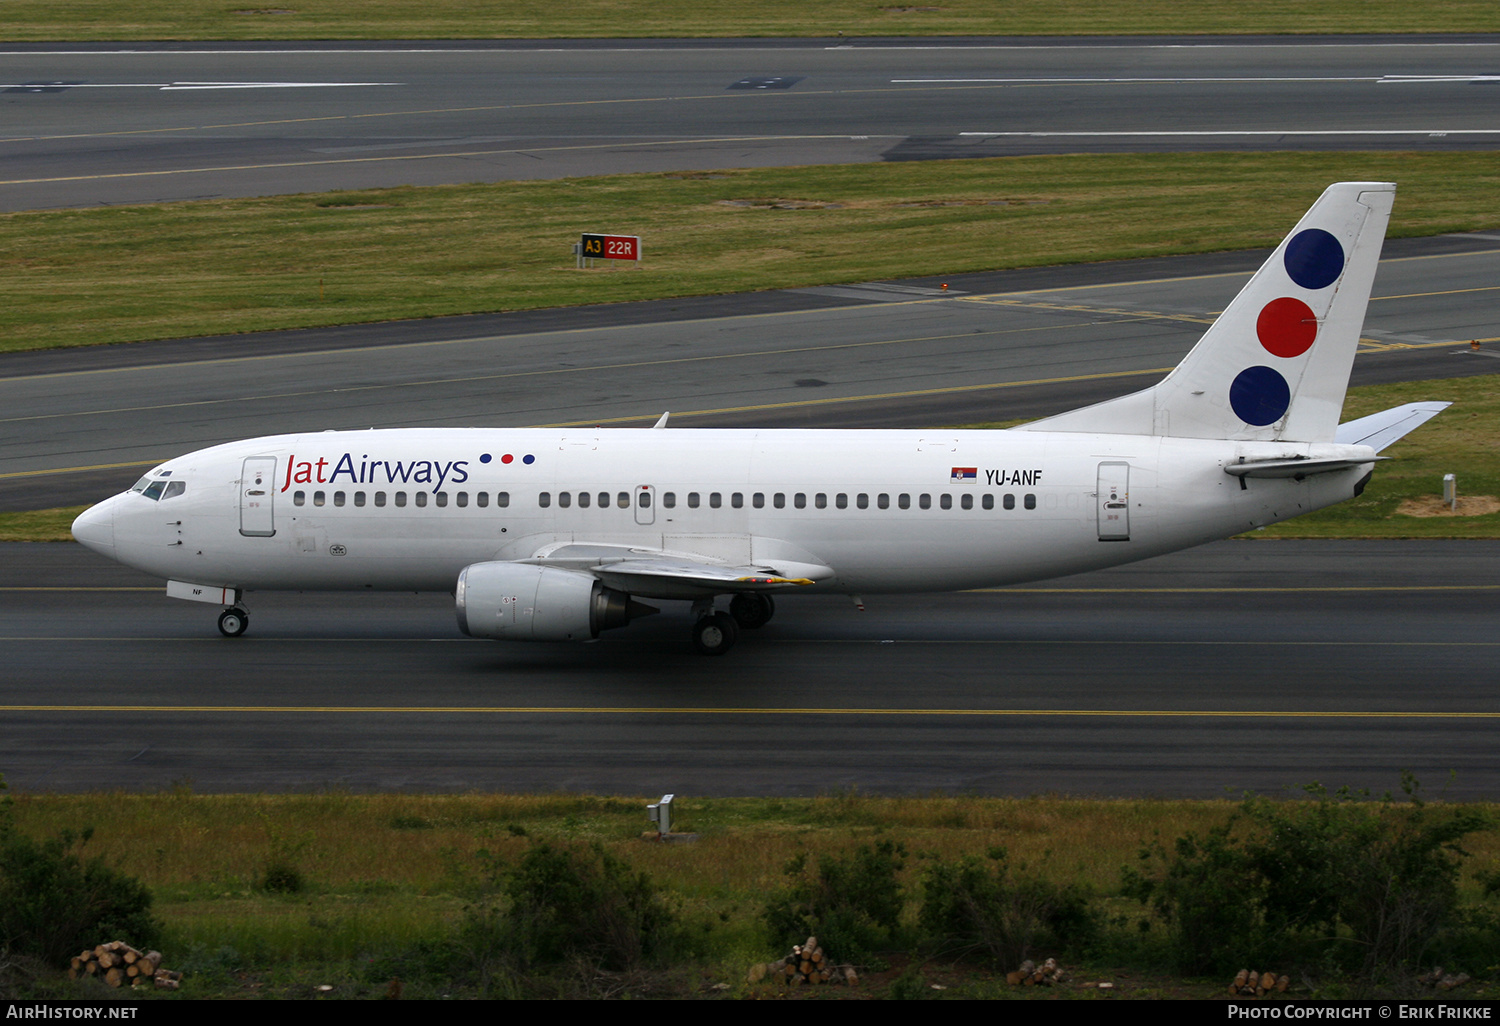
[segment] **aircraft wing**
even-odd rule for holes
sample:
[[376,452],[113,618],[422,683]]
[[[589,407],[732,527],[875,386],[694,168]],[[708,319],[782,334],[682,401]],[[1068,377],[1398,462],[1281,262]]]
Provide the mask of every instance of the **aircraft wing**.
[[1452,404],[1445,402],[1417,402],[1390,409],[1339,425],[1335,437],[1335,443],[1368,445],[1378,453]]
[[730,593],[779,591],[808,586],[834,576],[834,569],[820,564],[790,561],[737,565],[718,562],[695,555],[619,545],[576,542],[545,546],[532,557],[516,562],[589,572],[611,587],[649,597],[668,598]]

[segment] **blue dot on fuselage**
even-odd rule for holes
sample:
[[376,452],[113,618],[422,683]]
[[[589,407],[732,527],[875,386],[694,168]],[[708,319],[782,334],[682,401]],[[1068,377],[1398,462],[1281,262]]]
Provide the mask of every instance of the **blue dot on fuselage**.
[[481,463],[487,464],[491,461],[492,457],[490,453],[485,453],[478,458]]
[[1343,271],[1345,256],[1342,246],[1332,234],[1322,229],[1312,228],[1298,233],[1288,242],[1284,255],[1284,264],[1289,277],[1297,284],[1309,290],[1322,289],[1335,282]]
[[522,462],[527,465],[534,463],[535,459],[534,455],[527,454],[529,455],[524,456]]
[[1284,377],[1274,369],[1263,366],[1254,366],[1243,371],[1234,379],[1229,392],[1230,402],[1235,414],[1248,424],[1262,426],[1274,423],[1286,413],[1290,402],[1290,389]]

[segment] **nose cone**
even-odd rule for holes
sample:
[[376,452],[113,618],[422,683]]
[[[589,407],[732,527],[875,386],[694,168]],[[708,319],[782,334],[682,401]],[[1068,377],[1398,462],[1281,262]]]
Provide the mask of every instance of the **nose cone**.
[[115,555],[114,530],[114,500],[111,499],[91,507],[78,516],[72,524],[71,533],[80,544],[102,555],[112,559]]

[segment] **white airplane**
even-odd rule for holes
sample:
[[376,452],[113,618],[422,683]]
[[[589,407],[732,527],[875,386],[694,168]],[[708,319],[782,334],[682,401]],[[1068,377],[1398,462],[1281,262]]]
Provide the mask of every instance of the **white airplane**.
[[248,627],[242,595],[254,590],[441,590],[455,593],[459,626],[467,636],[505,640],[587,640],[656,610],[638,599],[691,601],[694,645],[706,655],[724,654],[741,630],[764,626],[780,593],[865,594],[956,590],[1045,579],[1134,561],[1218,539],[1339,502],[1361,493],[1382,450],[1449,404],[1416,402],[1339,426],[1338,422],[1394,194],[1392,183],[1341,183],[1329,187],[1176,369],[1153,388],[1008,430],[964,431],[667,429],[665,414],[652,430],[416,429],[286,434],[215,446],[162,463],[126,491],[83,512],[71,527],[78,542],[119,562],[167,579],[167,595],[224,606],[218,628],[233,637]]

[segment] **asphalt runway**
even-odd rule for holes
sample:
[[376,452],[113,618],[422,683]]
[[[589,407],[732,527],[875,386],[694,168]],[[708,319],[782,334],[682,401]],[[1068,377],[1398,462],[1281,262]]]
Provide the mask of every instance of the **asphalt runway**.
[[[1310,783],[1392,789],[1410,768],[1434,795],[1494,799],[1496,542],[1227,542],[1129,567],[1000,592],[870,599],[865,613],[831,596],[783,602],[777,620],[720,660],[692,654],[682,604],[586,646],[508,646],[462,638],[447,595],[251,595],[251,634],[220,638],[209,607],[166,600],[160,583],[71,545],[0,545],[0,773],[19,791],[140,790],[572,790],[627,794],[811,794],[855,787],[876,792],[1216,796]],[[1488,148],[1494,145],[1495,39],[980,41],[358,46],[149,46],[11,47],[0,92],[0,210],[625,171],[1082,151],[1292,148]],[[287,430],[427,424],[646,425],[671,408],[676,426],[925,426],[1043,415],[1146,386],[1177,360],[1265,254],[1232,254],[1074,267],[925,280],[0,357],[0,510],[87,502],[125,486],[154,461],[217,441]],[[1356,384],[1492,372],[1500,236],[1388,242],[1355,374]]]
[[310,790],[557,790],[636,795],[807,795],[853,788],[872,792],[1224,797],[1318,782],[1393,791],[1410,768],[1431,796],[1494,800],[1500,793],[1494,739],[1500,706],[1494,683],[1500,542],[1226,542],[1136,565],[1028,587],[956,595],[872,598],[863,614],[842,598],[784,599],[775,621],[717,660],[691,653],[685,603],[586,645],[505,645],[460,637],[447,595],[251,595],[252,633],[235,640],[218,636],[211,608],[165,599],[158,584],[70,545],[0,545],[0,748],[6,782],[22,792],[191,787],[202,792]]
[[1202,150],[1493,149],[1500,140],[1495,98],[1500,89],[1500,42],[1494,36],[1053,40],[775,40],[388,44],[384,43],[5,45],[0,96],[0,209],[10,210],[613,173],[1069,152],[1165,152]]

